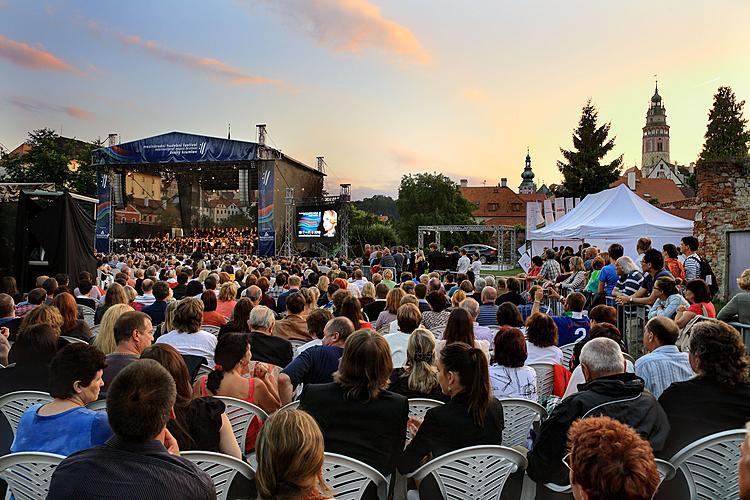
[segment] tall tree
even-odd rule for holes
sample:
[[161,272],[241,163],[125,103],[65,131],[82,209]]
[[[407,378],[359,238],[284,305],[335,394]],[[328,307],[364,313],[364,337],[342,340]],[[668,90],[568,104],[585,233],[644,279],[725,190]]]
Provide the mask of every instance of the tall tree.
[[[447,176],[437,173],[421,173],[404,175],[401,180],[397,205],[398,214],[397,229],[400,239],[404,243],[415,243],[417,239],[417,228],[421,225],[452,224],[473,224],[474,220],[472,216],[473,205],[463,197],[455,183]],[[449,236],[447,243],[452,241]]]
[[557,167],[563,175],[562,188],[567,196],[580,197],[607,189],[611,183],[617,180],[622,163],[622,155],[608,163],[601,163],[602,159],[613,150],[615,143],[615,137],[609,138],[610,123],[606,123],[600,126],[597,125],[598,113],[590,98],[582,109],[582,115],[578,125],[573,134],[573,142],[574,150],[560,149],[565,161],[557,161]]
[[375,195],[353,203],[361,210],[377,215],[385,215],[392,219],[396,219],[396,202],[390,196],[380,195]]
[[700,161],[717,160],[748,156],[748,143],[750,143],[750,131],[746,130],[747,122],[743,115],[744,101],[737,101],[734,93],[730,87],[720,87],[714,97],[714,104],[708,115],[709,120],[705,136],[706,140],[699,158]]
[[80,194],[94,195],[96,191],[95,169],[90,163],[93,150],[101,146],[98,142],[90,143],[61,137],[51,129],[40,129],[29,132],[29,138],[26,142],[30,147],[27,153],[16,155],[7,154],[0,159],[0,168],[4,168],[5,173],[4,180],[11,182],[54,182],[57,189],[68,189]]

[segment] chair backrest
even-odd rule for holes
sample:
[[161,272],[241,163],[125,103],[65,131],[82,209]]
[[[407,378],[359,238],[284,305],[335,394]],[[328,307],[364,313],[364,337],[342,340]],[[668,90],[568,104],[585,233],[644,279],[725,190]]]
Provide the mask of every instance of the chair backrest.
[[70,344],[79,343],[87,344],[89,343],[81,339],[69,336],[65,336],[61,335],[60,338],[67,340]]
[[54,399],[47,393],[36,391],[16,391],[0,397],[0,411],[5,417],[9,423],[14,436],[22,415],[27,409],[36,404],[43,403],[49,403]]
[[635,364],[635,359],[629,354],[625,352],[622,352],[623,356],[626,361],[630,361],[631,363]]
[[[95,320],[95,315],[96,313],[94,308],[79,302],[78,307],[83,314],[83,318],[85,322],[90,328],[94,326]],[[92,298],[87,300],[91,300],[95,304]],[[75,299],[78,300],[86,300],[86,299]]]
[[370,483],[375,483],[378,492],[377,498],[382,499],[387,498],[388,482],[377,470],[362,462],[345,456],[332,453],[325,453],[325,461],[323,467],[323,476],[326,483],[333,492],[333,497],[337,500],[358,500],[363,497],[365,491]]
[[514,449],[503,446],[484,445],[465,448],[451,452],[436,458],[424,465],[408,476],[420,481],[429,475],[433,476],[437,483],[443,498],[447,500],[455,499],[462,500],[467,498],[480,499],[499,499],[505,483],[510,474],[520,469],[526,469],[527,461],[523,455]]
[[4,479],[8,484],[9,491],[16,500],[24,500],[28,499],[41,500],[47,498],[51,478],[56,466],[66,457],[59,455],[40,452],[23,452],[6,455],[0,458],[0,478]]
[[267,413],[262,409],[255,405],[242,400],[230,397],[220,396],[216,398],[225,403],[225,412],[230,422],[233,432],[241,450],[245,450],[247,432],[251,422],[254,417],[259,418],[261,422],[265,421],[268,417]]
[[[657,471],[659,475],[659,482],[657,488],[661,485],[663,481],[672,479],[676,471],[673,465],[665,460],[655,459]],[[570,498],[572,498],[572,489],[570,485],[560,485],[552,483],[547,483],[543,485],[551,491],[562,494],[570,494]]]
[[559,347],[563,353],[562,364],[566,368],[570,369],[570,362],[574,352],[575,343],[571,343]]
[[533,363],[528,365],[534,369],[537,373],[537,392],[539,404],[545,406],[546,402],[550,395],[552,395],[554,384],[554,363]]
[[205,357],[196,355],[187,355],[183,354],[182,356],[185,362],[190,376],[193,382],[199,375],[201,366],[206,365],[207,361]]
[[94,411],[106,411],[107,406],[106,403],[106,399],[99,399],[97,400],[86,404],[86,408],[87,408]]
[[509,398],[500,400],[503,408],[505,429],[504,427],[502,434],[502,445],[510,447],[513,446],[521,446],[526,447],[527,437],[534,421],[543,419],[547,417],[547,412],[544,407],[534,402],[524,399],[513,399]]
[[297,349],[307,343],[307,341],[299,340],[289,340],[293,348],[293,355],[295,358],[298,354]]
[[213,325],[201,325],[200,329],[209,333],[213,334],[214,336],[218,336],[220,329],[220,327]]
[[255,471],[249,464],[231,456],[226,455],[219,453],[203,451],[189,451],[180,453],[180,456],[189,460],[195,464],[210,476],[216,489],[217,500],[226,500],[228,496],[231,483],[238,472],[249,480],[253,480],[255,475]]
[[195,378],[196,379],[204,375],[208,375],[212,370],[212,368],[206,364],[202,364],[198,367],[197,372]]
[[[443,402],[427,398],[409,398],[409,417],[413,417],[423,419],[427,411],[431,408],[442,405]],[[412,439],[411,433],[407,430],[406,440]]]
[[669,461],[674,468],[682,471],[688,485],[691,499],[732,499],[739,498],[738,473],[738,465],[740,457],[740,448],[747,431],[743,429],[719,432],[700,439],[686,446],[672,457]]
[[300,402],[301,401],[297,400],[289,403],[283,406],[279,409],[279,411],[284,410],[295,410],[299,408]]
[[101,328],[101,324],[97,325],[95,325],[90,328],[92,336],[92,339],[98,335],[100,331]]

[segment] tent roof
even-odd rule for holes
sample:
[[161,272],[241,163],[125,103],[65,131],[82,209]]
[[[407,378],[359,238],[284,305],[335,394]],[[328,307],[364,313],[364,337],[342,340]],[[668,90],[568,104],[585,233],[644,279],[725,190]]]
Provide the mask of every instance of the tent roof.
[[670,214],[643,200],[624,185],[619,186],[586,196],[578,206],[553,223],[530,233],[530,240],[617,238],[627,239],[644,235],[670,237],[680,237],[692,234],[693,222]]

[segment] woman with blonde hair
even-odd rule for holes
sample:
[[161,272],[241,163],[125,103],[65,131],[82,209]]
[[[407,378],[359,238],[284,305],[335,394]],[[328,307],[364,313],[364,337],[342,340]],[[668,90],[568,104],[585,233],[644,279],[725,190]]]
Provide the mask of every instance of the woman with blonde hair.
[[257,468],[255,479],[260,500],[300,499],[309,500],[320,500],[333,497],[323,496],[330,492],[322,476],[322,468],[324,461],[324,442],[322,433],[314,419],[304,411],[294,410],[284,410],[273,414],[264,424],[259,433],[256,446]]
[[376,297],[376,292],[374,283],[367,281],[363,286],[361,292],[360,303],[363,308],[368,305],[374,302]]
[[126,295],[124,287],[118,283],[112,283],[107,290],[104,299],[103,305],[97,308],[95,315],[95,324],[99,324],[101,321],[104,314],[108,308],[116,304],[128,304],[129,302],[127,295]]
[[64,320],[57,307],[41,304],[25,314],[18,330],[17,336],[22,336],[25,331],[32,326],[39,324],[47,324],[55,330],[57,336],[60,336]]
[[198,273],[197,281],[198,281],[202,284],[204,283],[206,278],[209,276],[210,272],[206,269],[205,268]]
[[217,307],[216,311],[224,317],[229,318],[231,315],[236,302],[237,291],[238,287],[234,282],[229,281],[222,284],[219,293]]
[[156,327],[154,334],[154,341],[160,336],[174,330],[174,317],[176,308],[179,303],[176,299],[167,304],[165,311],[165,315],[164,320],[161,324]]
[[412,332],[408,340],[405,364],[403,368],[395,368],[391,376],[391,382],[388,389],[409,398],[428,398],[446,402],[449,398],[442,393],[437,378],[437,359],[435,353],[436,340],[430,330],[419,328]]
[[583,260],[579,257],[574,256],[569,259],[569,263],[571,274],[567,279],[560,284],[561,290],[574,291],[583,289],[587,283],[586,278],[586,272],[584,266]]
[[394,280],[394,276],[392,271],[389,269],[385,269],[383,272],[383,278],[382,282],[386,284],[387,285],[389,289],[391,289],[397,286],[397,284]]
[[116,350],[117,346],[114,336],[114,327],[117,320],[123,313],[130,311],[135,311],[132,307],[126,304],[116,304],[108,309],[104,315],[100,324],[99,332],[93,341],[93,345],[97,346],[106,356]]
[[386,308],[379,315],[374,326],[375,330],[381,330],[381,328],[388,327],[392,321],[396,321],[398,309],[401,304],[401,300],[406,294],[400,287],[390,289],[386,297]]

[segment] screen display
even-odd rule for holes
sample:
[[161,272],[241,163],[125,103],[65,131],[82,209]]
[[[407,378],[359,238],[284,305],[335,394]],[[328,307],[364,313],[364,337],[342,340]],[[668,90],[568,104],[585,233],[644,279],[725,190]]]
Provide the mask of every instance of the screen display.
[[337,229],[338,215],[334,207],[314,207],[310,208],[299,208],[297,211],[297,237],[300,239],[334,239],[337,234]]

